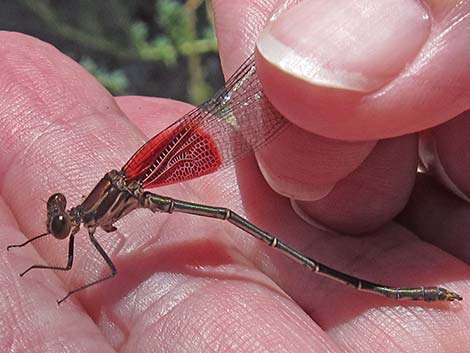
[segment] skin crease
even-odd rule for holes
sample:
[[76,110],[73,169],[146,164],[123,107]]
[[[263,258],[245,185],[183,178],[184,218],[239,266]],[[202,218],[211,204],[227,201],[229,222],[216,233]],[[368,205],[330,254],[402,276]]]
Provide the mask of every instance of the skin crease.
[[[109,269],[92,249],[84,230],[77,236],[76,253],[73,271],[66,273],[37,271],[19,279],[18,273],[33,263],[65,263],[66,241],[45,240],[27,248],[1,253],[0,334],[0,351],[27,352],[156,352],[270,351],[283,352],[387,352],[406,351],[435,352],[464,352],[470,350],[470,315],[469,300],[450,305],[395,302],[355,291],[314,275],[246,235],[212,221],[184,215],[153,215],[143,210],[131,214],[118,223],[118,231],[109,235],[99,230],[96,236],[118,266],[118,277],[81,293],[58,308],[55,301],[68,290],[105,273]],[[109,169],[120,167],[144,141],[188,110],[188,105],[162,99],[138,97],[113,98],[82,68],[49,45],[24,35],[1,32],[0,59],[2,70],[0,77],[0,213],[1,247],[21,242],[44,230],[45,200],[53,192],[64,191],[70,206],[77,203]],[[438,284],[454,290],[466,298],[470,298],[468,258],[459,255],[460,241],[468,241],[462,234],[470,214],[468,206],[446,191],[434,192],[429,200],[421,182],[419,190],[411,191],[413,206],[399,220],[405,224],[413,224],[414,233],[386,217],[388,211],[383,209],[381,228],[361,237],[349,237],[318,230],[296,216],[288,200],[272,191],[259,173],[252,158],[241,163],[236,180],[233,171],[154,191],[187,200],[217,205],[233,205],[247,214],[251,220],[307,254],[337,268],[372,280],[397,285]],[[249,51],[274,6],[267,0],[262,6],[253,1],[213,1],[223,66],[226,74],[232,72]],[[399,137],[390,142],[373,142],[369,159],[349,157],[359,165],[343,177],[325,160],[323,164],[345,192],[344,199],[354,200],[354,190],[348,190],[348,176],[352,173],[355,184],[359,175],[383,188],[410,179],[409,155],[416,157],[416,136],[404,136],[402,148]],[[441,230],[450,225],[451,241],[426,242],[435,236],[425,225],[430,220],[419,213],[420,205],[433,203]],[[397,161],[388,156],[390,166],[399,165],[405,170],[393,174],[393,184],[385,175],[373,173],[377,153],[391,154],[388,146],[397,145]],[[368,142],[353,149],[362,153],[372,145]],[[347,146],[339,141],[338,153],[344,155]],[[387,192],[399,195],[402,186]],[[449,211],[460,206],[458,215]],[[424,183],[438,189],[435,183]],[[316,145],[319,138],[311,135]]]

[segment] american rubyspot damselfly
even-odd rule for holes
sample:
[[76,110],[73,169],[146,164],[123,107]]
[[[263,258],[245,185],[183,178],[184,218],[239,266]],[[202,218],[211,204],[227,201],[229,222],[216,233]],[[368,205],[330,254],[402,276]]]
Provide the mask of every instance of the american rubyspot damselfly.
[[182,182],[217,171],[240,160],[253,150],[257,150],[281,133],[289,124],[266,98],[256,74],[254,57],[250,56],[214,97],[187,114],[143,145],[119,171],[113,169],[103,177],[80,205],[66,209],[66,197],[60,193],[52,194],[47,203],[47,231],[21,244],[11,245],[6,248],[22,247],[49,234],[58,239],[69,239],[68,260],[66,266],[33,265],[19,275],[24,275],[33,269],[70,270],[73,264],[75,236],[82,225],[87,228],[90,240],[110,268],[111,274],[72,290],[57,303],[62,302],[74,293],[114,277],[117,272],[117,268],[94,236],[98,226],[108,233],[116,230],[114,223],[135,209],[145,208],[155,212],[173,213],[178,212],[225,220],[315,272],[361,290],[396,299],[404,298],[428,301],[445,301],[462,300],[461,296],[444,288],[436,287],[422,287],[396,288],[374,283],[351,276],[326,266],[303,254],[229,209],[188,202],[156,194],[146,190],[164,185]]

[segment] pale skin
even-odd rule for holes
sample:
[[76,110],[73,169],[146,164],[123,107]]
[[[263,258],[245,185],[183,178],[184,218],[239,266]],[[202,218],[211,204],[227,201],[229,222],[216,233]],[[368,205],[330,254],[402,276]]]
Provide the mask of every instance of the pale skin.
[[[331,266],[368,279],[395,285],[443,285],[464,296],[464,301],[448,305],[397,302],[355,291],[309,273],[293,262],[242,233],[213,221],[184,215],[159,215],[144,211],[134,212],[117,224],[118,232],[108,234],[98,229],[96,236],[119,269],[116,278],[75,296],[58,307],[56,302],[70,289],[110,270],[93,250],[84,230],[77,235],[76,256],[72,272],[33,271],[21,279],[18,274],[33,263],[66,264],[66,241],[42,241],[27,248],[0,252],[2,260],[0,334],[1,351],[62,352],[69,348],[75,352],[149,352],[160,351],[201,352],[224,351],[329,352],[382,351],[461,352],[470,349],[470,285],[468,236],[470,209],[466,203],[433,181],[433,177],[414,178],[417,159],[417,135],[410,134],[389,140],[350,144],[335,142],[312,135],[301,139],[311,146],[329,146],[330,155],[307,155],[317,163],[310,176],[290,167],[292,175],[270,176],[273,188],[298,196],[306,181],[336,185],[329,196],[318,202],[307,201],[300,205],[307,215],[337,231],[351,233],[375,229],[363,236],[343,236],[320,230],[298,218],[287,198],[278,195],[266,184],[252,157],[242,162],[237,179],[230,172],[155,191],[185,200],[232,207],[293,246]],[[2,199],[0,206],[1,249],[43,232],[46,214],[44,201],[54,192],[64,192],[71,207],[78,202],[108,170],[121,167],[143,141],[188,111],[189,105],[156,98],[132,97],[112,97],[83,69],[55,49],[29,36],[4,32],[0,34],[0,92],[0,180]],[[240,50],[248,46],[246,28],[258,28],[273,9],[257,8],[259,16],[254,16],[248,1],[214,2],[218,32],[223,67],[229,75],[248,53]],[[464,191],[469,189],[470,155],[456,154],[452,147],[470,137],[468,117],[434,127],[449,172]],[[415,234],[392,219],[408,199],[412,188],[411,200],[399,220],[414,230]],[[289,143],[280,159],[303,161],[305,157],[289,153]],[[347,156],[348,163],[338,163],[334,156]],[[361,180],[371,187],[357,191]],[[353,200],[353,208],[338,200]],[[269,152],[258,156],[270,162]],[[460,76],[469,78],[469,71],[462,71]],[[299,186],[285,180],[299,180]],[[368,213],[364,203],[375,210]],[[318,175],[318,169],[330,172]],[[347,217],[352,208],[356,213]]]

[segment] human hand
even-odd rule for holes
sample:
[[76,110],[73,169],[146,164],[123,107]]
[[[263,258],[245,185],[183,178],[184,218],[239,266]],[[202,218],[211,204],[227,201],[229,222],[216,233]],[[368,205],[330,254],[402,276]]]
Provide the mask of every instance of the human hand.
[[[419,148],[425,167],[452,189],[458,188],[468,199],[470,192],[468,140],[470,133],[470,124],[468,112],[449,122],[445,122],[469,107],[470,49],[466,43],[469,2],[428,3],[430,17],[424,21],[414,18],[405,6],[414,6],[413,11],[421,11],[418,3],[377,2],[373,3],[304,1],[300,7],[286,15],[282,14],[258,40],[258,73],[271,100],[292,122],[313,133],[293,129],[289,136],[282,136],[258,154],[265,176],[275,190],[293,199],[297,212],[309,222],[346,234],[369,232],[382,226],[391,227],[390,220],[407,205],[399,220],[424,240],[468,263],[468,204],[440,186],[428,176],[420,175],[415,179],[418,160],[418,134],[412,133],[438,123],[443,123],[422,134]],[[233,48],[250,48],[275,9],[259,7],[255,1],[216,2],[215,10],[225,32],[219,33],[221,52],[226,68],[233,69]],[[394,266],[400,263],[411,284],[421,282],[408,271],[414,266],[408,260],[419,258],[411,233],[404,238],[404,229],[394,229],[391,233],[374,232],[364,239],[372,248],[363,251]],[[383,329],[374,336],[356,327],[347,325],[349,336],[340,338],[339,345],[354,350],[365,349],[357,339],[364,336],[372,345],[367,349],[386,351],[382,343],[390,321],[385,315],[375,319],[373,311],[361,317],[370,324]],[[382,85],[364,91],[351,89],[334,89],[320,81],[325,78],[342,79],[336,72],[324,73],[322,65],[331,70],[356,69],[373,83],[380,79]],[[334,304],[322,310],[316,305],[312,310],[312,298],[303,306],[319,324],[324,310],[331,315]],[[338,264],[338,254],[342,253],[339,246],[324,257],[329,264]],[[425,347],[425,341],[410,339],[400,347]],[[306,69],[305,76],[314,75],[313,84],[306,79],[299,79],[297,70]],[[285,46],[281,51],[272,41],[272,31]],[[384,61],[389,56],[395,58],[401,55],[401,69],[395,61]],[[413,39],[408,34],[420,38],[421,43],[412,50]],[[372,273],[382,273],[388,265],[378,265]],[[397,327],[416,328],[403,320]],[[334,337],[337,330],[321,325]],[[351,141],[347,142],[322,137],[317,134]],[[372,243],[382,240],[379,251]],[[396,258],[395,246],[404,257]],[[303,66],[298,62],[301,58],[308,62]],[[432,334],[428,332],[422,336],[424,340]],[[453,332],[453,343],[459,341]],[[352,303],[344,311],[351,310]]]
[[[44,351],[43,347],[63,351],[67,346],[92,351],[123,347],[132,351],[146,350],[207,351],[218,349],[288,351],[340,350],[361,345],[366,341],[371,351],[383,345],[385,332],[400,332],[399,340],[392,343],[428,349],[430,337],[436,349],[440,342],[448,343],[451,336],[456,347],[468,347],[464,326],[469,317],[465,301],[457,311],[435,306],[400,304],[355,292],[324,279],[319,279],[242,234],[218,227],[216,223],[180,215],[167,216],[136,212],[120,222],[118,235],[102,234],[98,237],[115,259],[119,273],[116,279],[79,295],[80,307],[72,301],[57,309],[55,302],[67,289],[101,274],[107,268],[98,257],[88,256],[89,246],[85,235],[78,247],[73,273],[58,274],[38,272],[24,279],[17,278],[18,269],[43,261],[31,250],[3,256],[3,302],[10,304],[1,327],[16,327],[8,336],[18,345],[22,336],[24,347]],[[1,163],[4,206],[4,244],[18,243],[18,227],[30,236],[43,229],[44,206],[40,201],[56,190],[65,192],[71,204],[79,202],[81,193],[88,192],[107,170],[120,167],[144,139],[126,120],[109,95],[83,70],[51,48],[32,39],[3,33],[3,87],[13,87],[2,104],[2,144]],[[241,185],[245,192],[244,204],[256,220],[267,229],[310,255],[320,255],[322,260],[343,269],[354,261],[353,273],[376,279],[406,284],[427,281],[442,284],[467,278],[469,269],[449,255],[412,237],[408,231],[392,222],[366,240],[331,236],[315,229],[296,218],[288,202],[271,191],[253,168],[241,171]],[[128,118],[150,136],[170,122],[157,120],[160,115],[171,121],[188,109],[174,102],[138,97],[115,99]],[[241,204],[231,180],[213,175],[209,186],[206,180],[196,180],[190,186],[171,187],[164,192],[177,197],[221,205]],[[50,262],[64,262],[66,251],[45,244],[37,244],[38,251]],[[451,287],[465,296],[469,289],[462,280]],[[433,321],[419,321],[434,311]],[[288,292],[295,301],[286,296],[283,291]],[[26,320],[20,326],[17,319]]]

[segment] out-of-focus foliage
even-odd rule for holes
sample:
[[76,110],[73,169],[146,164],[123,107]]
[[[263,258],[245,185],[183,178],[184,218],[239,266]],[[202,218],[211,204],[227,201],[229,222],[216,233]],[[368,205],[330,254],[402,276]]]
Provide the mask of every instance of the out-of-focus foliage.
[[93,75],[106,87],[112,92],[116,94],[121,94],[125,93],[129,85],[129,82],[126,76],[122,70],[104,71],[98,67],[98,66],[90,57],[86,57],[80,60],[80,64],[85,68]]
[[79,62],[87,69],[106,87],[114,94],[134,94],[169,97],[199,103],[207,99],[222,83],[217,55],[217,47],[210,14],[210,2],[202,0],[121,0],[105,1],[83,0],[20,0],[0,2],[0,29],[14,30],[30,34],[53,44],[65,53]]

